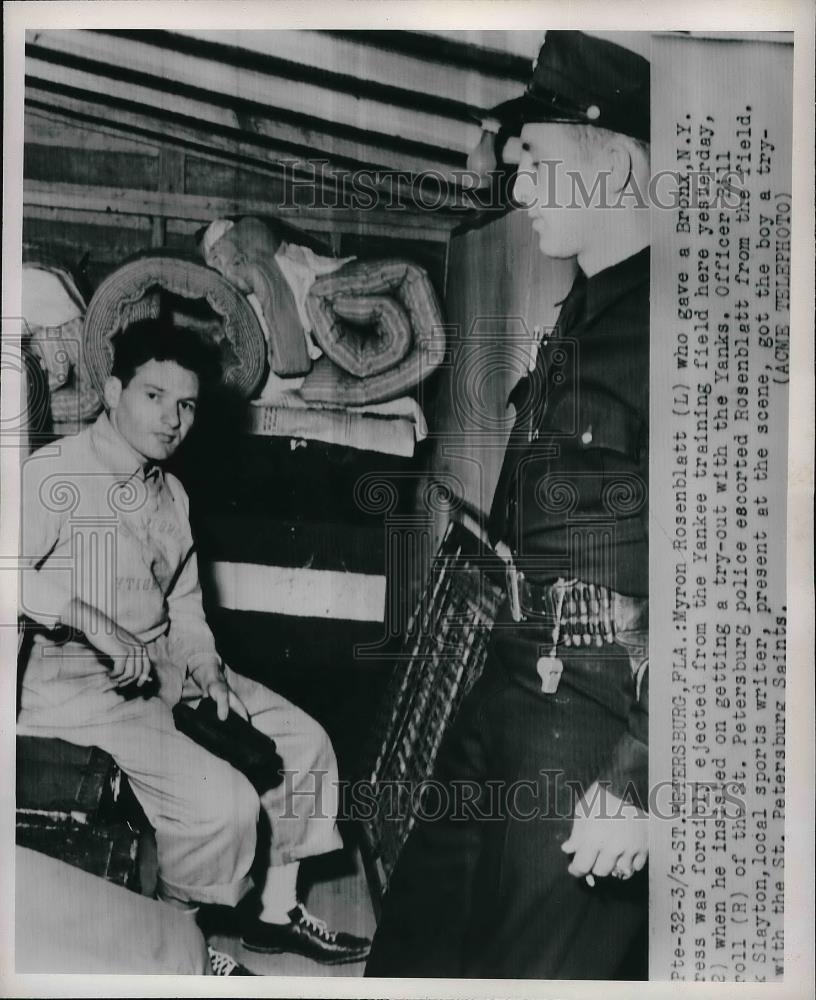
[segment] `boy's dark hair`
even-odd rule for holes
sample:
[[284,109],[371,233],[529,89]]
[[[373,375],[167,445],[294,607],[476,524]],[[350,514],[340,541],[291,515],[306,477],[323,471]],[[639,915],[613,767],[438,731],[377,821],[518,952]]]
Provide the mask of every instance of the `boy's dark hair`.
[[195,373],[204,389],[217,383],[221,375],[221,368],[218,350],[212,342],[206,341],[198,334],[188,329],[175,327],[168,318],[138,320],[113,338],[114,359],[111,374],[119,379],[123,386],[127,386],[138,368],[151,360],[176,362],[179,366]]

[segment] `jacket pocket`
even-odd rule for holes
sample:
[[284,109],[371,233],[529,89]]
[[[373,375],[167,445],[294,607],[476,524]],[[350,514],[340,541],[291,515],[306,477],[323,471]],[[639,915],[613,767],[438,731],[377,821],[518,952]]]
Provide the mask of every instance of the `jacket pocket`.
[[638,462],[647,444],[646,425],[641,415],[605,389],[593,386],[580,386],[577,393],[563,393],[554,402],[548,416],[548,429],[557,437],[572,437],[576,447],[586,450],[605,450],[614,452],[626,458],[632,463]]

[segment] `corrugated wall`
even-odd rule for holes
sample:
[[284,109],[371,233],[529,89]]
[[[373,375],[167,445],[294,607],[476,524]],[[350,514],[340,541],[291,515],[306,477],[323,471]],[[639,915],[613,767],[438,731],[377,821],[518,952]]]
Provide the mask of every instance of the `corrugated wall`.
[[[457,200],[456,177],[479,134],[476,122],[481,111],[520,92],[530,73],[530,57],[501,49],[513,33],[476,33],[480,42],[413,32],[271,31],[42,31],[27,33],[27,108],[61,112],[75,119],[103,125],[146,138],[176,137],[179,141],[233,154],[238,158],[271,167],[284,160],[325,159],[327,178],[350,171],[434,172],[452,183],[452,201]],[[525,47],[535,40],[524,34]]]

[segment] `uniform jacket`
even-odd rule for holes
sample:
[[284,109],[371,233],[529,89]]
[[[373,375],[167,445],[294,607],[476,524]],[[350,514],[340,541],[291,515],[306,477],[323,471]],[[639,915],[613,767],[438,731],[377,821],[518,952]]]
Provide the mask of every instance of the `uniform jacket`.
[[[518,412],[495,495],[489,526],[491,539],[508,541],[518,566],[529,579],[543,581],[561,577],[601,585],[629,596],[648,598],[649,247],[641,252],[593,276],[579,276],[562,307],[554,337],[540,351],[534,371],[518,385],[511,396]],[[627,729],[600,776],[619,796],[634,789],[645,807],[648,791],[648,604],[644,616],[611,647],[568,652],[564,681],[582,689],[627,719]],[[510,670],[534,690],[539,682],[532,667],[537,658],[540,636],[519,627],[516,638],[496,636]],[[611,650],[628,656],[634,681],[629,693],[615,686],[601,663]]]
[[563,305],[554,337],[541,347],[534,372],[520,382],[511,396],[518,414],[494,499],[490,522],[491,539],[509,541],[520,567],[532,578],[576,577],[633,596],[648,596],[649,248],[587,279],[580,275]]

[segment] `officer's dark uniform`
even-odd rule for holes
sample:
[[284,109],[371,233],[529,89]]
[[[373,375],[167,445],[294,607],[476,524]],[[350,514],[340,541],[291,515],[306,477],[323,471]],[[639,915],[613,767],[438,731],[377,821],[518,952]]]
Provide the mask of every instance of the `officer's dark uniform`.
[[[494,628],[487,665],[444,742],[434,776],[448,786],[450,808],[442,820],[417,823],[391,881],[366,974],[384,976],[556,978],[613,978],[646,925],[646,872],[625,881],[598,879],[594,887],[568,873],[569,857],[559,848],[571,832],[575,796],[596,780],[605,781],[618,797],[648,805],[648,519],[649,248],[589,278],[579,277],[563,305],[555,336],[540,349],[535,370],[513,390],[517,416],[494,500],[489,532],[514,550],[519,607],[506,604]],[[603,57],[605,45],[575,33],[552,32],[538,61]],[[648,136],[648,63],[612,45],[628,80],[646,85],[646,127]],[[557,37],[555,55],[546,57],[551,35]]]

